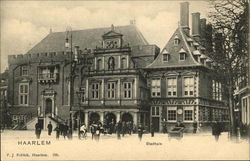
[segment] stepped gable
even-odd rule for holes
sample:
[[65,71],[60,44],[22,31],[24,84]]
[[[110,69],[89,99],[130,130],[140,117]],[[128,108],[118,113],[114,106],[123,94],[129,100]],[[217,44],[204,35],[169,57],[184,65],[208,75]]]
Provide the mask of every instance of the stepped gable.
[[[90,48],[93,49],[97,47],[101,47],[102,45],[102,38],[103,34],[108,32],[110,31],[110,27],[105,28],[88,29],[84,30],[73,30],[72,33],[73,37],[72,41],[74,46],[76,45],[80,47],[80,49]],[[27,52],[28,54],[41,53],[51,52],[64,51],[65,49],[65,43],[66,33],[64,32],[56,32],[48,34],[42,41],[41,41],[30,50]],[[148,45],[148,43],[141,33],[137,28],[135,25],[128,25],[126,26],[119,26],[115,27],[115,31],[123,35],[123,43],[124,45],[129,44],[132,46],[144,45]]]
[[[180,26],[179,26],[174,33],[170,39],[161,52],[153,62],[146,67],[147,68],[164,68],[179,67],[198,66],[202,66],[209,67],[205,64],[200,62],[199,59],[195,59],[195,55],[196,57],[197,55],[201,58],[206,60],[207,61],[212,62],[212,59],[207,56],[206,53],[205,48],[198,42],[192,37],[187,34],[187,33],[183,31]],[[178,54],[185,51],[186,55],[186,60],[183,61],[179,60],[180,55]],[[170,56],[168,61],[163,61],[163,54],[167,54],[167,52]],[[174,42],[175,38],[180,40],[178,45],[175,45]]]

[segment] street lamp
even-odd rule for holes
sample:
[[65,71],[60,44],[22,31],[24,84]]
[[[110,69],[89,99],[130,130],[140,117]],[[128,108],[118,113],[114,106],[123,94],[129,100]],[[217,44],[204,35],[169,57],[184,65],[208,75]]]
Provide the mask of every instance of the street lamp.
[[80,134],[81,120],[80,116],[81,114],[81,106],[80,108],[82,96],[82,92],[80,90],[76,92],[78,98],[79,108],[78,121],[78,136],[80,140]]
[[[73,134],[72,129],[73,131],[72,122],[72,108],[74,92],[73,93],[74,89],[73,90],[74,86],[74,81],[73,79],[74,71],[72,67],[73,66],[75,66],[75,62],[73,60],[73,54],[72,49],[73,51],[72,46],[73,46],[72,41],[72,29],[71,27],[67,27],[66,32],[65,48],[70,48],[70,70],[69,81],[70,89],[69,93],[70,95],[69,100],[70,112],[69,110],[70,114],[69,127],[70,128],[69,133],[70,138],[72,138],[72,132]],[[70,37],[70,42],[69,40]]]

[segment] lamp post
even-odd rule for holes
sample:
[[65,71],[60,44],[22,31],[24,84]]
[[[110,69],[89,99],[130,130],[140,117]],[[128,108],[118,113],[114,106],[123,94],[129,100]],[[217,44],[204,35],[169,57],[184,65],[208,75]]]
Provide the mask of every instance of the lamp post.
[[[70,48],[70,68],[69,83],[70,87],[69,92],[70,97],[69,98],[69,104],[70,108],[69,110],[70,114],[69,127],[69,135],[71,139],[72,137],[73,130],[72,123],[72,110],[74,91],[74,81],[73,79],[74,71],[72,67],[73,65],[74,67],[75,63],[73,60],[73,54],[72,49],[73,51],[72,46],[73,46],[72,41],[72,29],[71,27],[67,27],[66,32],[66,39],[65,46],[66,48]],[[70,43],[69,40],[69,36],[70,38]]]
[[80,91],[76,92],[78,98],[79,108],[78,122],[78,136],[80,140],[80,134],[81,120],[80,115],[81,117],[81,109],[80,104],[81,106],[82,93],[83,92]]

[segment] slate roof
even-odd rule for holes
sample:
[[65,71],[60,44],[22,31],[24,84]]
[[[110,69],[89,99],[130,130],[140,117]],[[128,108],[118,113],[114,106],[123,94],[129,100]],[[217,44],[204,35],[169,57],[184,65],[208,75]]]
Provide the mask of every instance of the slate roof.
[[23,106],[25,107],[13,107],[9,108],[11,114],[14,115],[18,115],[33,114],[31,115],[36,116],[37,112],[37,108],[35,107],[27,107]]
[[[169,40],[165,46],[162,51],[151,64],[149,64],[146,68],[150,69],[159,68],[183,67],[196,66],[202,66],[209,67],[205,64],[203,64],[197,59],[195,59],[195,56],[199,56],[203,57],[204,55],[208,60],[212,60],[212,59],[205,55],[205,51],[199,50],[204,48],[202,45],[193,38],[185,33],[186,32],[182,31],[181,27],[179,26]],[[186,54],[186,60],[183,61],[179,60],[180,53],[182,53],[185,52]],[[167,61],[163,61],[163,54],[169,54],[170,59]],[[178,45],[174,45],[174,41],[175,39],[179,39],[180,41]],[[199,47],[198,48],[197,50],[194,46],[195,46]],[[192,43],[193,45],[190,44]]]
[[[106,28],[84,29],[86,30],[73,30],[72,32],[73,40],[72,38],[73,46],[77,45],[78,46],[82,49],[88,48],[93,49],[97,47],[95,46],[101,47],[102,45],[102,36],[110,31],[110,27],[106,27]],[[35,53],[53,52],[64,51],[65,49],[65,45],[66,33],[64,32],[54,32],[49,34],[42,40],[30,50],[26,53],[30,54]],[[137,28],[135,25],[129,25],[125,26],[119,26],[115,27],[114,31],[123,35],[123,44],[130,44],[130,46],[144,45],[148,45],[148,43],[141,33]]]

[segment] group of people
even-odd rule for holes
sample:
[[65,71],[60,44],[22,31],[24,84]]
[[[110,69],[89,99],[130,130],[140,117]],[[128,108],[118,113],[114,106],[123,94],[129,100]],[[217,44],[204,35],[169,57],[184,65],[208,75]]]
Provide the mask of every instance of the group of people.
[[[71,137],[72,139],[72,133],[70,128],[67,124],[67,122],[63,123],[58,124],[60,123],[58,123],[54,130],[55,132],[56,130],[56,139],[60,139],[59,138],[61,134],[64,138],[65,140],[66,138],[66,137],[70,139]],[[35,130],[36,138],[39,139],[41,134],[42,128],[42,126],[37,122],[35,125]],[[53,126],[50,121],[49,124],[47,126],[48,131],[48,135],[51,136],[53,130]]]

